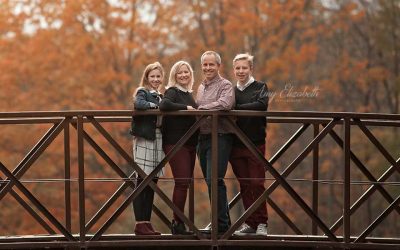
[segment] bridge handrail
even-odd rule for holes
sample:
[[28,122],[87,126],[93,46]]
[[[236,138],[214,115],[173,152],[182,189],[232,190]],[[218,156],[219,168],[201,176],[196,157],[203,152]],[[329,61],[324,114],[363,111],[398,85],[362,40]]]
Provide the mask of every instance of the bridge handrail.
[[[400,172],[399,159],[394,159],[374,136],[366,126],[381,126],[400,127],[400,114],[387,114],[344,112],[283,111],[219,111],[205,110],[162,112],[157,110],[140,111],[123,110],[71,110],[67,111],[30,111],[0,112],[0,124],[30,124],[53,123],[54,125],[19,165],[17,169],[30,166],[60,132],[64,130],[65,136],[69,137],[69,125],[72,124],[78,131],[78,151],[80,170],[83,174],[83,140],[87,140],[94,147],[98,147],[85,132],[83,123],[92,123],[104,137],[108,136],[107,132],[103,131],[100,122],[126,122],[131,121],[131,117],[137,115],[188,115],[200,117],[211,116],[213,120],[223,116],[265,116],[270,123],[298,123],[303,125],[282,147],[269,161],[262,155],[257,153],[248,138],[242,135],[231,121],[231,125],[235,132],[248,148],[264,163],[266,168],[270,171],[276,180],[268,189],[255,203],[258,204],[280,184],[285,189],[312,220],[313,228],[313,234],[316,234],[318,226],[325,234],[324,240],[333,244],[343,240],[343,244],[361,243],[367,239],[371,241],[371,237],[367,237],[371,232],[391,211],[395,210],[400,214],[399,198],[393,198],[377,183],[386,181],[395,171]],[[344,184],[344,215],[329,229],[317,214],[318,199],[313,198],[312,209],[307,205],[289,185],[286,178],[307,155],[308,153],[313,152],[313,171],[318,167],[318,147],[321,140],[329,134],[343,150],[344,154],[343,170],[345,174]],[[388,171],[376,180],[353,153],[350,146],[350,126],[357,126],[378,149],[391,164]],[[350,216],[375,191],[379,191],[390,204],[383,214],[358,237],[353,236],[349,230]],[[314,130],[313,140],[307,145],[302,153],[280,174],[271,166],[311,124]],[[372,183],[370,188],[350,207],[349,191],[350,187],[350,160],[356,164]],[[257,206],[251,206],[221,238],[221,242],[230,239],[233,232],[249,215]],[[70,225],[65,227],[49,214],[47,219],[71,241],[75,238],[70,232]],[[282,212],[271,199],[267,201],[296,233],[302,234],[286,215],[280,213]],[[89,222],[85,227],[85,218],[80,218],[80,234],[79,239],[83,245],[86,241],[86,231],[93,224]],[[29,211],[51,234],[55,231],[33,211]],[[0,183],[0,201],[7,192],[14,192],[9,188],[5,191],[6,187]],[[22,184],[17,181],[24,172],[15,174],[11,182],[21,188]],[[343,136],[339,136],[333,129],[337,125],[344,127]],[[98,241],[106,229],[95,234],[91,240]],[[343,236],[334,234],[343,223]],[[384,243],[399,242],[400,239],[391,239],[387,241],[379,237]],[[84,190],[80,190],[80,203],[84,203]],[[216,205],[212,204],[213,218],[215,223]],[[218,243],[217,234],[213,232],[211,240]],[[313,197],[318,193],[318,187],[313,185]],[[153,188],[158,188],[151,181],[145,182]],[[98,152],[102,153],[104,157],[108,157],[101,148],[97,148]],[[85,179],[80,176],[79,183],[83,186]],[[127,178],[124,182],[131,186],[131,180]],[[131,163],[130,156],[125,155],[124,158]],[[107,140],[118,147],[109,136]],[[163,167],[167,160],[163,160],[162,164],[157,168]],[[84,205],[79,212],[84,215]],[[2,163],[1,170],[5,172],[5,167]],[[197,237],[200,232],[194,227]],[[133,200],[139,192],[132,194]],[[120,154],[126,154],[123,150],[119,149]],[[36,202],[31,194],[27,196]],[[44,207],[38,210],[48,212]],[[213,137],[217,130],[214,126]],[[66,158],[66,165],[71,163]],[[66,139],[65,145],[71,142]],[[12,193],[13,197],[19,194]],[[238,201],[234,199],[232,204]],[[191,222],[185,217],[185,221]],[[321,124],[322,130],[318,129]],[[112,161],[107,162],[112,165]]]

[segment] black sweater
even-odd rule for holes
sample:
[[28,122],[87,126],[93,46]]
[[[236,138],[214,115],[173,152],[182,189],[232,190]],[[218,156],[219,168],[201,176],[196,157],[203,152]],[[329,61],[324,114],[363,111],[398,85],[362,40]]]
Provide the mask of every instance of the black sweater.
[[[266,111],[268,107],[268,89],[266,84],[262,82],[255,81],[242,91],[235,87],[235,97],[236,101],[235,110],[249,110]],[[237,124],[239,127],[255,145],[261,145],[265,143],[266,131],[266,117],[246,117],[242,116],[237,118]],[[236,137],[234,141],[234,146],[244,147],[243,143]]]
[[[164,116],[163,119],[162,131],[163,139],[163,145],[172,145],[176,144],[196,121],[196,116]],[[171,87],[166,90],[164,97],[160,103],[159,107],[161,111],[170,111],[187,110],[187,106],[192,106],[195,108],[197,107],[196,103],[191,93],[182,91],[175,87]],[[186,145],[195,146],[197,143],[198,132],[197,130],[185,144]]]

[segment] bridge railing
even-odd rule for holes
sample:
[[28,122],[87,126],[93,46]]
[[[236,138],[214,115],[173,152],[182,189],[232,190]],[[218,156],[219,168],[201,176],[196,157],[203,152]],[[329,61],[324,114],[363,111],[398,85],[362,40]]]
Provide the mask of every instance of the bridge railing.
[[[188,111],[170,112],[148,111],[134,112],[125,110],[115,111],[20,112],[0,112],[0,125],[37,124],[53,124],[44,135],[12,170],[10,166],[5,166],[0,158],[0,173],[5,177],[0,180],[0,204],[8,193],[48,232],[48,237],[41,236],[42,244],[48,246],[50,241],[57,240],[59,245],[68,246],[101,246],[113,238],[105,233],[145,187],[150,186],[165,204],[193,231],[195,235],[182,238],[192,240],[190,244],[196,245],[209,244],[214,246],[243,244],[270,245],[319,244],[347,248],[378,245],[388,249],[400,244],[400,235],[377,237],[369,237],[389,214],[394,213],[399,219],[400,211],[400,196],[399,183],[394,183],[395,193],[385,190],[385,181],[400,173],[399,155],[393,157],[371,131],[368,126],[400,128],[400,115],[384,114],[349,113],[234,111],[227,112],[209,111]],[[266,116],[269,124],[298,124],[299,128],[270,159],[266,159],[231,119],[229,125],[243,143],[264,165],[266,170],[273,178],[272,182],[250,208],[241,215],[223,235],[217,235],[217,167],[212,168],[211,200],[211,236],[204,236],[194,223],[195,189],[192,184],[189,194],[189,216],[184,215],[173,203],[166,193],[151,180],[164,167],[172,157],[200,126],[204,119],[212,119],[212,163],[215,167],[218,160],[217,149],[217,130],[219,117],[231,117],[244,116]],[[135,162],[131,154],[102,126],[105,122],[129,124],[132,115],[193,115],[198,118],[196,122],[165,157],[152,173],[146,175]],[[61,133],[63,133],[64,155],[64,187],[65,219],[62,223],[20,180],[35,162],[49,147]],[[336,168],[343,173],[343,210],[340,217],[331,225],[319,215],[319,187],[318,183],[319,169],[319,144],[329,135],[342,149],[342,164]],[[85,187],[85,142],[90,145],[119,177],[124,181],[91,218],[87,217],[85,202],[87,198]],[[236,237],[232,235],[256,209],[265,200],[276,213],[296,235],[273,235],[261,238]],[[373,174],[354,153],[351,146],[351,132],[354,127],[360,129],[365,137],[376,147],[376,153],[383,155],[389,164],[384,173],[377,178]],[[377,190],[388,204],[385,210],[357,235],[350,230],[351,221],[360,219],[352,216]],[[270,196],[278,187],[283,189],[290,198],[311,220],[311,234],[306,234]],[[313,180],[311,200],[307,199],[297,192],[288,181],[288,176],[312,153],[312,176]],[[78,231],[72,230],[71,163],[71,143],[76,143],[78,175]],[[300,154],[280,172],[274,165],[279,159],[285,156],[289,149],[310,127],[314,136],[309,143],[305,145]],[[351,162],[357,167],[369,181],[369,188],[351,203]],[[87,131],[88,126],[93,127],[132,169],[128,175],[92,137]],[[37,240],[27,237],[14,238],[9,236],[0,239],[0,246],[6,247],[15,242],[30,244]],[[138,236],[125,238],[119,235],[126,240],[125,244],[151,244]],[[171,225],[161,208],[153,206],[153,210],[165,224]],[[134,170],[145,179],[135,188],[133,174]],[[229,203],[231,209],[240,199],[239,193]],[[165,235],[150,237],[152,239],[178,239]],[[76,140],[71,140],[70,130],[72,126],[76,131]],[[94,234],[88,232],[103,221]],[[123,200],[115,210],[111,210],[119,199]],[[342,133],[338,134],[333,128],[340,126]],[[123,195],[129,190],[129,195]]]

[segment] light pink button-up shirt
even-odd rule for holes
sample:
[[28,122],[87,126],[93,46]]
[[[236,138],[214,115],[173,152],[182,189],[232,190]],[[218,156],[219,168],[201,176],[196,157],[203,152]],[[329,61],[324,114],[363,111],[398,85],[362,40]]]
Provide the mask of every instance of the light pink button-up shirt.
[[[197,92],[197,98],[198,109],[209,110],[225,110],[227,111],[232,109],[234,105],[235,101],[234,90],[231,82],[227,79],[223,78],[218,74],[215,78],[210,81],[204,80],[200,85]],[[219,119],[218,128],[218,133],[231,133],[230,129],[228,129],[226,118]],[[211,119],[207,119],[200,128],[200,134],[207,134],[211,133]]]

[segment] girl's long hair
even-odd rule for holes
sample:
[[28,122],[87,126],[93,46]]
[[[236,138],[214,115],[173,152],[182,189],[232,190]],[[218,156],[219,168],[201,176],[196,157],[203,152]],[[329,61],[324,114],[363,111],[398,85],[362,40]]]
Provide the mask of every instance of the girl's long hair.
[[[145,69],[142,75],[140,83],[138,88],[136,88],[133,94],[133,101],[135,101],[135,97],[139,89],[143,89],[144,88],[150,90],[150,86],[148,77],[150,72],[156,69],[158,69],[161,73],[163,77],[164,75],[164,70],[162,66],[159,62],[153,62],[155,63],[148,64]],[[160,85],[159,89],[161,87],[161,83]]]

